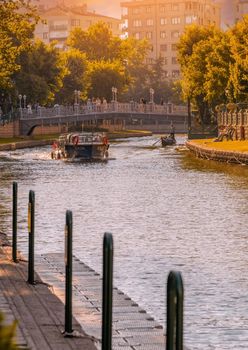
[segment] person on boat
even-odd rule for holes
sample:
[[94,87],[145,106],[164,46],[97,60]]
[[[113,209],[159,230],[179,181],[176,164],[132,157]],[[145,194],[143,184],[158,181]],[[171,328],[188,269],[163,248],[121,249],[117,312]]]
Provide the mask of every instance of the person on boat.
[[175,128],[172,122],[171,123],[170,128],[170,132],[169,137],[173,139],[175,139]]

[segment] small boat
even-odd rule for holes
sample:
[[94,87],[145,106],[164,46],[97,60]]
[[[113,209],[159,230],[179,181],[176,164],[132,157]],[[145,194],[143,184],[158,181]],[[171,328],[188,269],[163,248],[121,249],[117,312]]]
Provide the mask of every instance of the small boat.
[[88,161],[89,160],[104,160],[108,159],[108,154],[109,142],[105,133],[89,132],[83,132],[79,133],[74,133],[64,134],[60,136],[58,142],[54,142],[52,146],[51,159],[75,159]]
[[176,144],[176,140],[174,136],[175,135],[169,135],[167,136],[161,137],[161,139],[162,147],[163,147]]

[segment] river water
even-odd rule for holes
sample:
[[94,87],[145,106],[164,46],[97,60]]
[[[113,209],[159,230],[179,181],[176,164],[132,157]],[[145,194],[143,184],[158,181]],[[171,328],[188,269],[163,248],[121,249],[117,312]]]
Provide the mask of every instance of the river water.
[[[60,252],[64,250],[64,236],[65,214],[67,209],[73,210],[74,254],[101,274],[102,250],[102,241],[104,232],[111,232],[114,237],[114,284],[125,292],[164,325],[165,321],[165,294],[167,277],[170,270],[182,271],[185,290],[185,344],[190,349],[248,349],[248,232],[247,228],[248,196],[248,167],[216,163],[209,161],[196,159],[186,152],[179,152],[174,148],[152,147],[158,136],[133,138],[112,142],[110,149],[111,159],[105,163],[78,163],[50,160],[50,147],[20,150],[12,152],[0,152],[0,230],[11,234],[12,181],[18,181],[18,248],[27,255],[27,213],[28,193],[30,189],[35,190],[36,202],[36,228],[35,249],[37,253]],[[178,136],[178,142],[183,144],[186,137]]]

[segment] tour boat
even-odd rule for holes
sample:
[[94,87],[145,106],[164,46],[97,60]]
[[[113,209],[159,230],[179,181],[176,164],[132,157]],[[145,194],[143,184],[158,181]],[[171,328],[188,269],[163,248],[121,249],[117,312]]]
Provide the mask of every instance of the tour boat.
[[91,132],[83,132],[79,133],[72,133],[64,134],[60,136],[58,142],[54,142],[52,146],[51,159],[62,159],[95,160],[104,160],[108,159],[108,154],[109,142],[107,138],[105,133]]

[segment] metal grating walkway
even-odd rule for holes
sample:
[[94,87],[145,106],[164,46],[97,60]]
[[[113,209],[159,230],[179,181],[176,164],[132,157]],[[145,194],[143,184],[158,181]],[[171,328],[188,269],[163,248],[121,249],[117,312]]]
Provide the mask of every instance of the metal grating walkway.
[[[113,350],[165,350],[165,338],[162,326],[153,319],[145,310],[141,308],[125,294],[116,288],[113,289]],[[85,332],[93,336],[99,340],[101,339],[101,315],[102,283],[101,276],[88,266],[74,256],[73,259],[73,315],[80,324]],[[65,276],[64,255],[60,253],[36,256],[35,269],[39,274],[43,282],[47,283],[56,295],[64,302],[65,296]],[[100,340],[96,345],[100,350]]]

